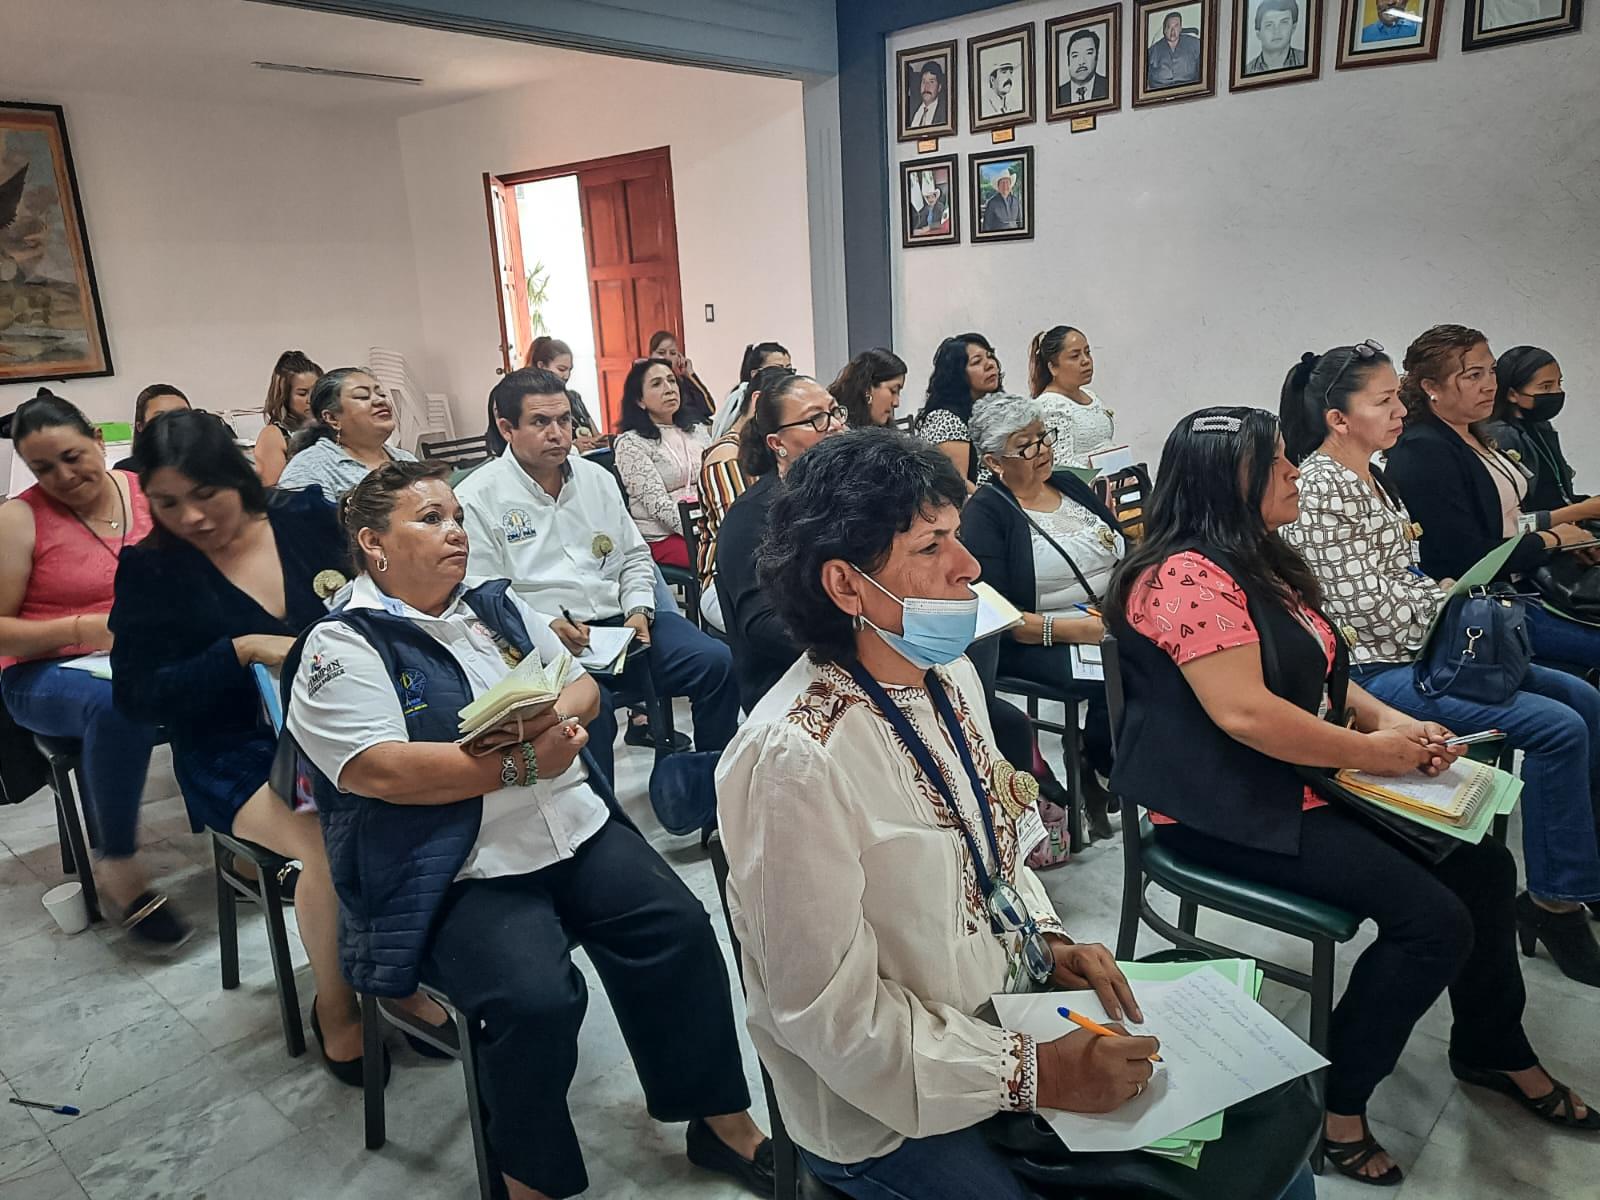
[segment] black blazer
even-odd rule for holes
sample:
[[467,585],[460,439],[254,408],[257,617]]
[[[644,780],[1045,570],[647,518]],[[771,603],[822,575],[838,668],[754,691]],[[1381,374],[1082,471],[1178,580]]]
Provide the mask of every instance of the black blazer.
[[[1020,610],[1037,612],[1037,587],[1030,529],[1007,487],[996,477],[977,490],[962,509],[960,529],[961,541],[980,563],[980,577]],[[1115,532],[1122,532],[1115,518],[1091,489],[1070,471],[1055,471],[1050,480],[1067,500],[1089,510]]]
[[1515,457],[1532,476],[1523,508],[1526,512],[1547,514],[1552,510],[1588,499],[1587,495],[1574,490],[1575,471],[1564,455],[1558,434],[1550,422],[1514,416],[1502,421],[1489,422],[1484,432],[1494,439],[1502,451]]
[[722,612],[742,708],[748,713],[802,653],[758,582],[757,555],[765,533],[769,510],[781,485],[775,470],[759,478],[729,507],[717,532],[715,585]]
[[[1420,552],[1422,570],[1435,579],[1456,579],[1504,540],[1500,498],[1489,468],[1451,428],[1429,415],[1410,422],[1395,447],[1387,453],[1385,475],[1421,527]],[[1510,556],[1503,574],[1525,573],[1538,567],[1550,554],[1536,533],[1527,533]]]
[[[1090,84],[1088,93],[1083,103],[1104,100],[1108,97],[1108,76],[1096,73]],[[1070,80],[1057,86],[1057,107],[1066,107],[1080,102],[1072,99],[1073,86]]]

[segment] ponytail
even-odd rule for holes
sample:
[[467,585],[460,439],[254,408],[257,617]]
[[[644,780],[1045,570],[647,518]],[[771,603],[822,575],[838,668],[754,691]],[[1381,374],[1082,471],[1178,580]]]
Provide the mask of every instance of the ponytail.
[[1031,341],[1028,359],[1030,394],[1036,398],[1049,387],[1052,381],[1051,365],[1064,349],[1069,336],[1080,331],[1070,325],[1058,325],[1036,334]]

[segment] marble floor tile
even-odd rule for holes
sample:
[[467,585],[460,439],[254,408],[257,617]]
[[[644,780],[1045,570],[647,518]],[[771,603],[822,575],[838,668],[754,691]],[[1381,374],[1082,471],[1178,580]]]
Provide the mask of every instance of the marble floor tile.
[[54,1103],[74,1105],[84,1111],[99,1110],[177,1072],[206,1056],[212,1048],[170,1005],[153,1016],[122,1028],[82,1047],[10,1076],[9,1082],[19,1095],[44,1098]]
[[0,1180],[5,1177],[7,1160],[4,1152],[14,1147],[24,1147],[44,1136],[46,1130],[32,1110],[7,1103],[9,1099],[18,1096],[26,1098],[43,1100],[45,1096],[19,1091],[5,1082],[0,1082]]
[[84,1200],[85,1193],[67,1165],[49,1145],[46,1139],[41,1138],[36,1146],[31,1147],[27,1160],[19,1159],[9,1165],[4,1154],[0,1152],[0,1196],[7,1200]]
[[93,1042],[143,1020],[172,1012],[170,1005],[142,979],[121,971],[85,977],[8,1008],[0,1025],[0,1070],[9,1078],[72,1053]]
[[45,928],[12,941],[3,948],[4,969],[0,971],[0,1012],[37,997],[40,993],[64,988],[86,977],[122,971],[121,965],[102,940],[87,931],[76,935],[64,935],[52,922]]
[[44,930],[58,930],[42,903],[43,894],[59,881],[59,859],[56,863],[57,875],[48,882],[14,854],[0,855],[0,949]]

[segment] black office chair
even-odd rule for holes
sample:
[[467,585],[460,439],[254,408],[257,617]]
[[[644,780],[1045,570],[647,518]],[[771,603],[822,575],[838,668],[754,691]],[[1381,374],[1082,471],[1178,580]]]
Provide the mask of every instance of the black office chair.
[[[1333,1001],[1335,945],[1352,940],[1362,920],[1336,907],[1195,864],[1154,840],[1152,825],[1140,817],[1136,802],[1120,796],[1123,826],[1124,868],[1122,909],[1115,957],[1125,961],[1135,958],[1141,921],[1179,947],[1198,950],[1217,957],[1249,956],[1196,935],[1198,909],[1204,907],[1311,942],[1313,965],[1310,974],[1265,958],[1257,960],[1266,977],[1306,992],[1312,997],[1308,1042],[1318,1051],[1326,1054]],[[1101,644],[1113,735],[1124,712],[1124,692],[1115,637],[1108,634]],[[1179,913],[1176,926],[1154,910],[1145,893],[1152,882],[1178,897]]]

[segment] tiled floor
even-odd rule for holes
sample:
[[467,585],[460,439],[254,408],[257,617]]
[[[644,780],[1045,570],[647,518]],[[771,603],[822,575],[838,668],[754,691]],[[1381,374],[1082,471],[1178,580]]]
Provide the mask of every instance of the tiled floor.
[[[389,1145],[375,1153],[364,1150],[359,1094],[336,1084],[316,1062],[315,1049],[293,1061],[284,1052],[262,922],[247,906],[241,909],[241,988],[225,994],[220,987],[208,842],[190,834],[164,752],[157,752],[143,818],[147,860],[200,933],[171,960],[150,959],[102,927],[68,939],[55,930],[38,897],[61,877],[49,796],[0,810],[0,1094],[77,1104],[84,1114],[74,1120],[0,1104],[0,1200],[254,1200],[259,1197],[467,1200],[476,1194],[460,1071],[455,1064],[422,1060],[396,1040],[395,1072],[387,1093]],[[1397,1194],[1414,1200],[1518,1197],[1574,1199],[1599,1195],[1600,1141],[1543,1127],[1502,1098],[1457,1086],[1444,1062],[1449,1013],[1441,1003],[1415,1033],[1395,1075],[1381,1086],[1371,1108],[1373,1129],[1405,1166],[1409,1178]],[[651,1123],[604,993],[590,973],[592,997],[572,1100],[596,1198],[733,1200],[745,1193],[691,1167],[682,1156],[682,1129]],[[1568,982],[1544,957],[1524,964],[1529,989],[1528,1028],[1555,1073],[1600,1099],[1596,993]],[[1081,940],[1114,941],[1120,874],[1119,842],[1101,844],[1045,878],[1067,925]],[[619,747],[620,793],[655,843],[715,915],[713,927],[725,938],[709,866],[694,839],[669,837],[650,818],[644,796],[648,756]],[[1297,944],[1204,916],[1201,931],[1231,944],[1304,962]],[[1298,1029],[1305,1025],[1305,997],[1268,983],[1264,1001]],[[1372,1197],[1371,1189],[1326,1175],[1316,1185],[1322,1197]],[[303,1008],[313,987],[290,922]],[[745,1043],[746,1068],[754,1080],[754,1055]],[[1140,952],[1159,948],[1147,932]]]

